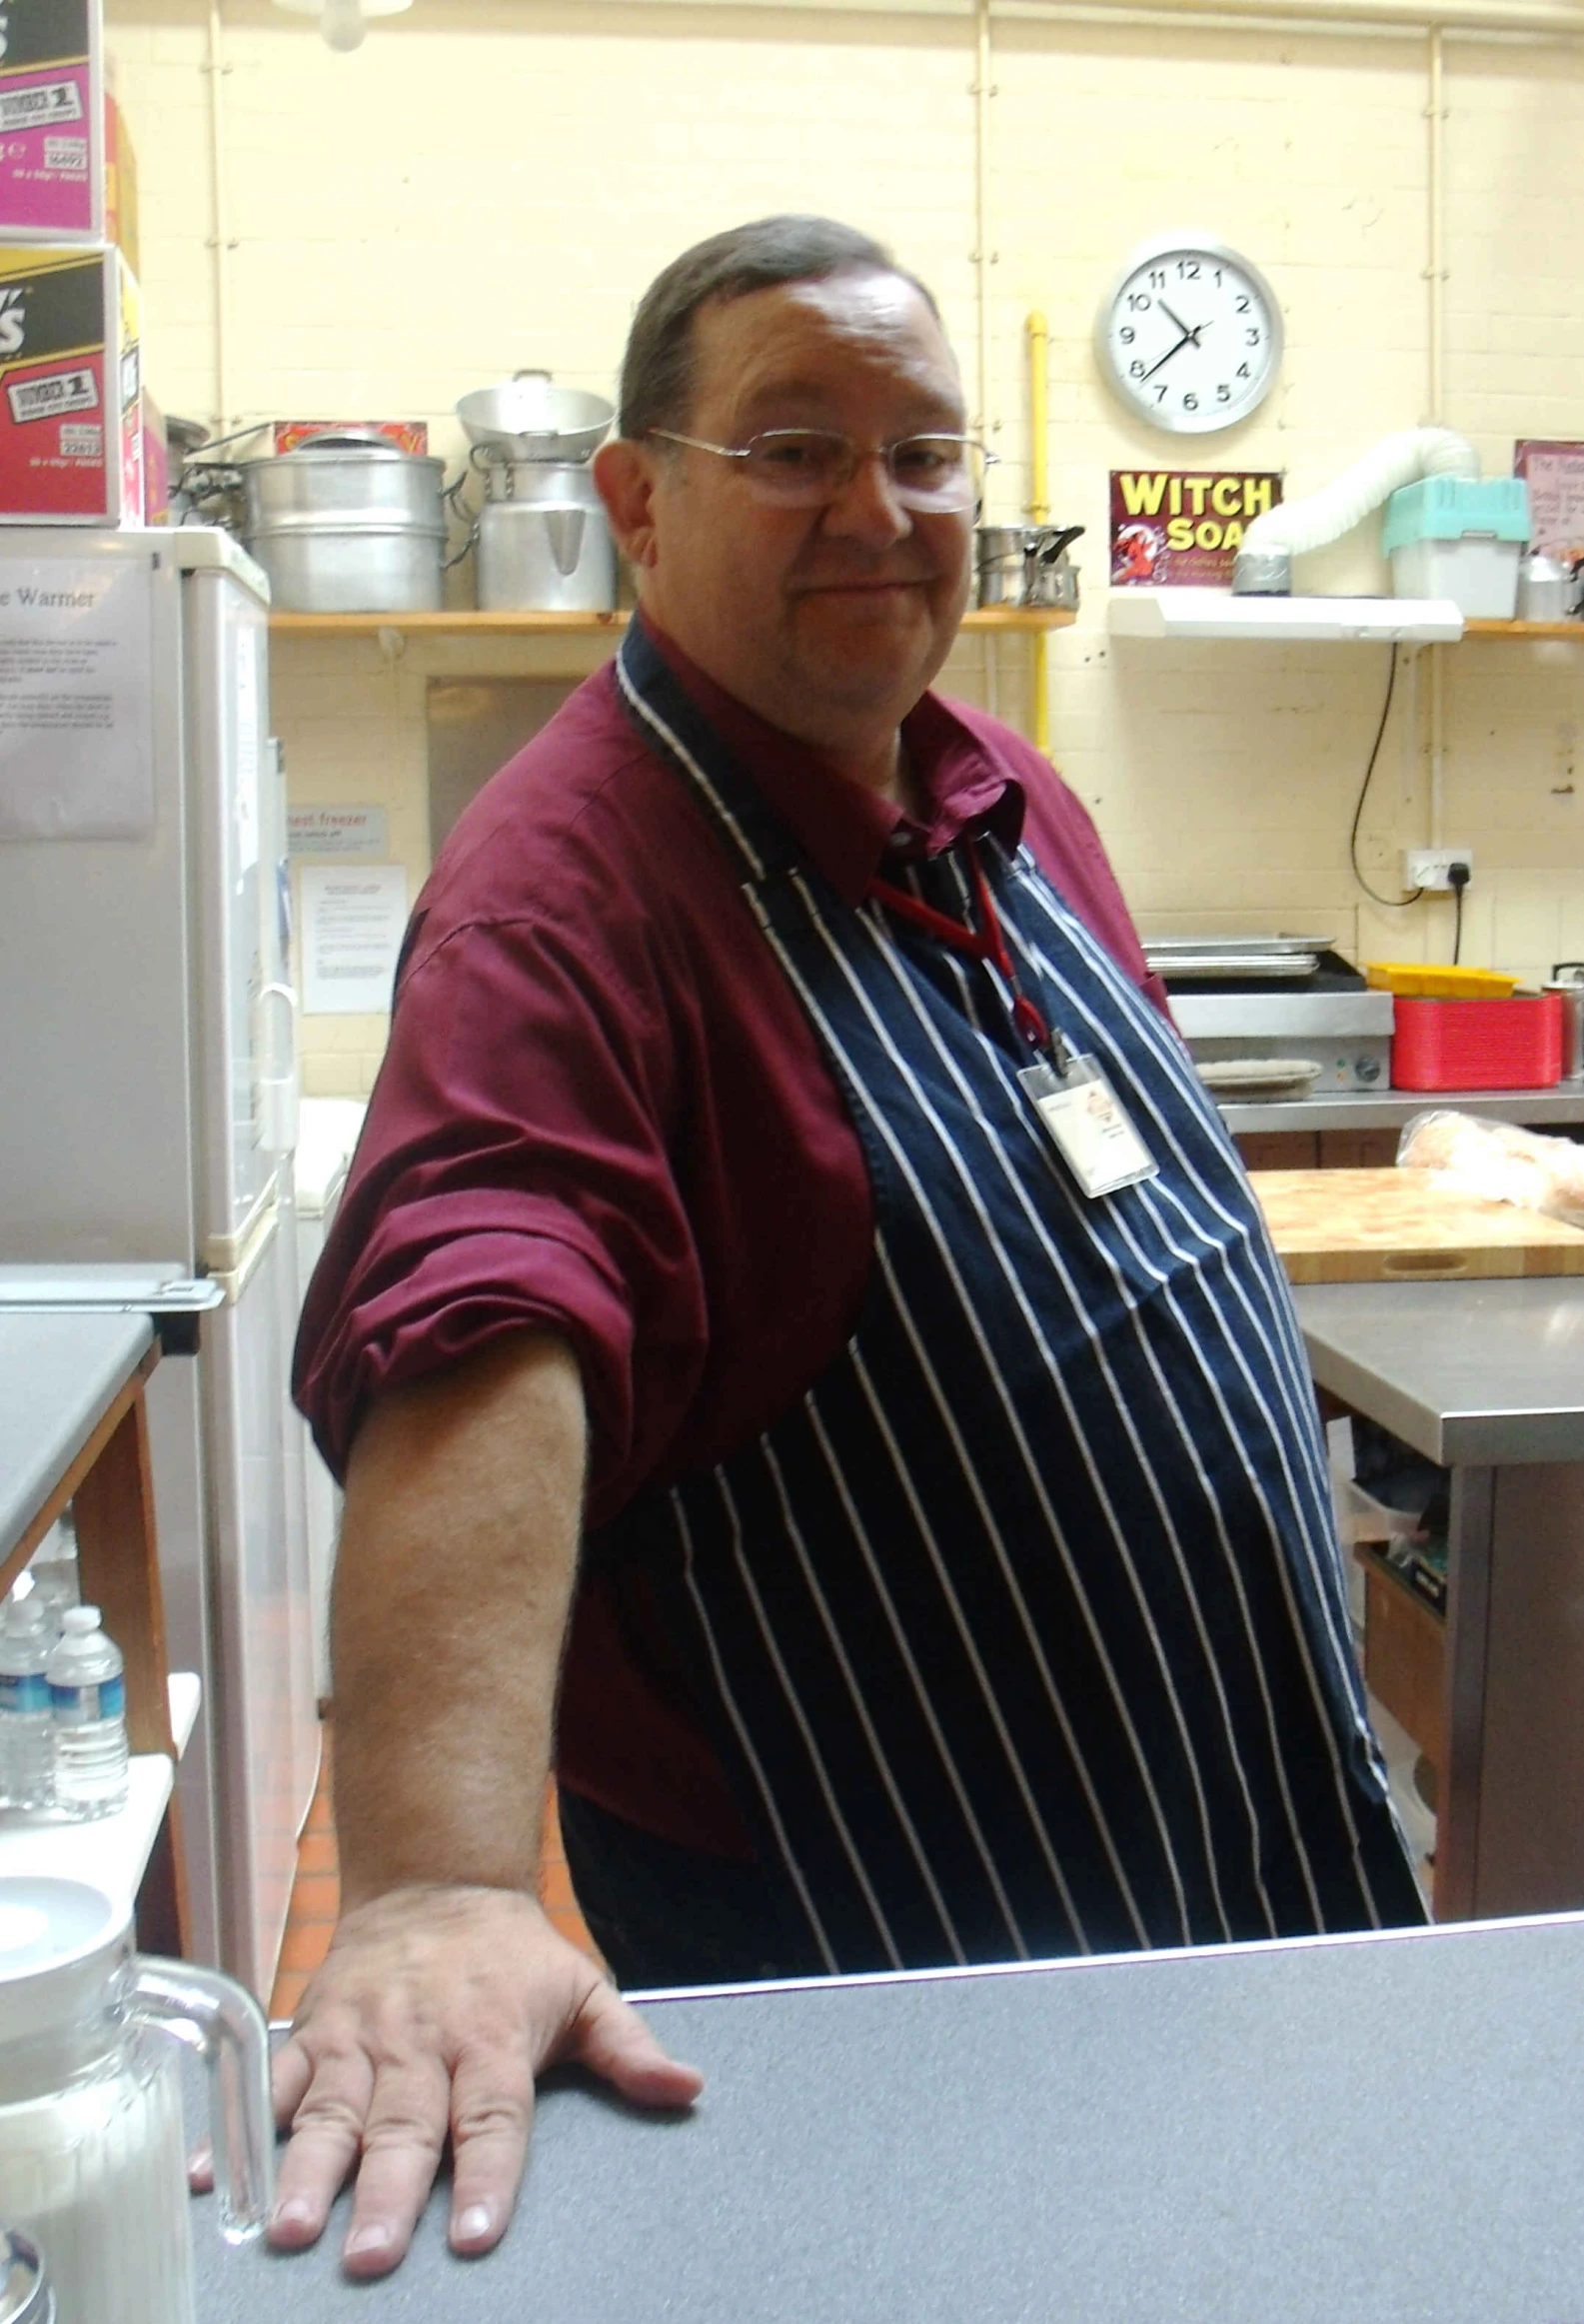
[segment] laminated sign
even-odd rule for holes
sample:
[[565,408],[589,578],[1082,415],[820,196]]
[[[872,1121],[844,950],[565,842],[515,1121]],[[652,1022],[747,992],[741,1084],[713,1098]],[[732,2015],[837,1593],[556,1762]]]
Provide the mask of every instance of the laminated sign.
[[1190,470],[1111,471],[1110,478],[1111,587],[1230,587],[1234,558],[1253,519],[1278,504],[1282,496],[1282,473]]

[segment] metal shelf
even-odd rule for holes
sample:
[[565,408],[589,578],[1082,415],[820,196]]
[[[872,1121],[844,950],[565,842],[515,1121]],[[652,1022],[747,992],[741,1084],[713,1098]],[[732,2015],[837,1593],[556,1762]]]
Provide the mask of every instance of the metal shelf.
[[[322,614],[278,611],[270,616],[270,631],[279,636],[374,636],[385,630],[418,637],[450,636],[599,637],[623,632],[630,613],[494,612],[460,609],[435,612]],[[991,608],[968,611],[961,628],[975,632],[1040,632],[1071,626],[1076,616],[1059,608]]]

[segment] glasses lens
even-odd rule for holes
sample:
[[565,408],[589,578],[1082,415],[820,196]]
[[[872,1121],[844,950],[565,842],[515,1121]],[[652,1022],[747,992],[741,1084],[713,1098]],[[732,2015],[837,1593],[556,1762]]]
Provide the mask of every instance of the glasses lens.
[[912,437],[890,447],[888,468],[901,504],[922,512],[949,512],[971,507],[980,499],[986,459],[981,447],[967,439],[948,435]]
[[776,430],[753,437],[746,447],[745,473],[751,485],[760,497],[786,505],[817,505],[836,496],[852,469],[852,452],[845,436],[818,430]]

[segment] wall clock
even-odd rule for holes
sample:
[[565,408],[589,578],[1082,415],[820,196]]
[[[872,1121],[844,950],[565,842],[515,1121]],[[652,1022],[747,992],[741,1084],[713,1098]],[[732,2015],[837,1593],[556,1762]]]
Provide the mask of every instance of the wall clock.
[[1282,319],[1273,292],[1255,267],[1229,248],[1202,235],[1182,233],[1155,238],[1132,255],[1101,302],[1095,325],[1096,354],[1103,378],[1132,415],[1173,433],[1198,434],[1227,428],[1256,410],[1274,383],[1283,347]]

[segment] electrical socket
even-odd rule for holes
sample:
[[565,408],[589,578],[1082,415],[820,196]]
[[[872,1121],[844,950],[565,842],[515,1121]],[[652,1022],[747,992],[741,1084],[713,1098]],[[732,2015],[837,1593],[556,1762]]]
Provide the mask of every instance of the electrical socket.
[[1404,852],[1404,885],[1409,888],[1447,891],[1453,886],[1450,875],[1454,865],[1463,867],[1471,880],[1473,869],[1472,850],[1465,848],[1444,848],[1440,849],[1409,849]]

